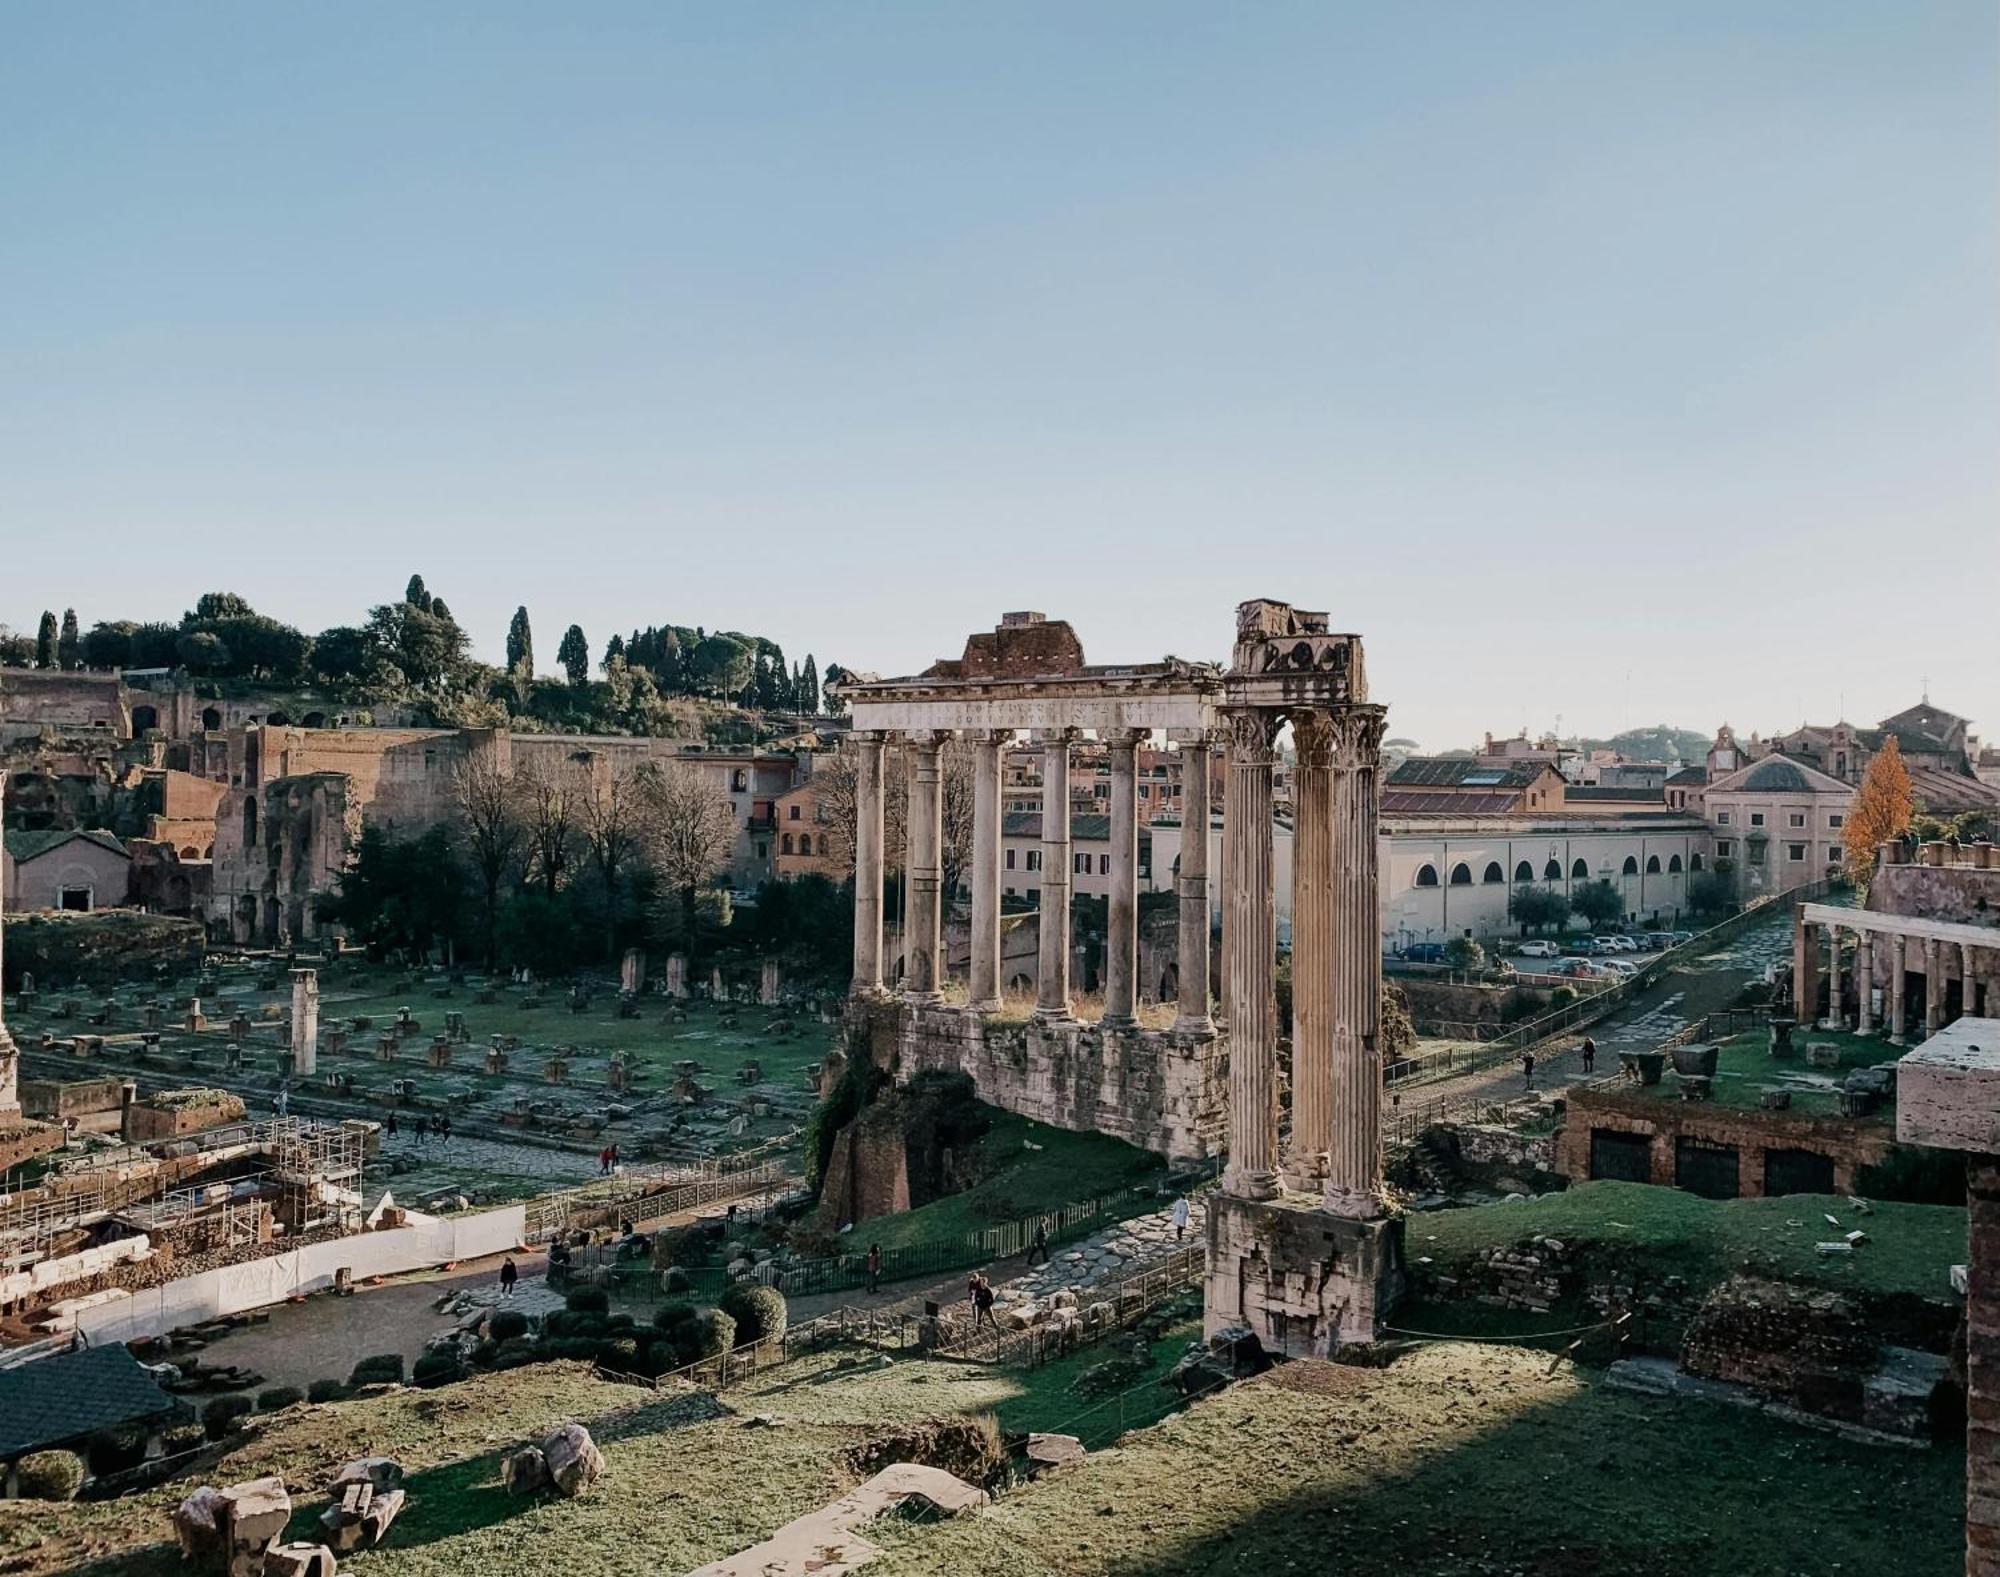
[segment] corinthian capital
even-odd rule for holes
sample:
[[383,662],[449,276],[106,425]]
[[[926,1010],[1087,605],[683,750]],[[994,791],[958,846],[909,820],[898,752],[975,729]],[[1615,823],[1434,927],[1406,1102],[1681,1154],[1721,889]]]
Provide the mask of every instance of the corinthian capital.
[[1336,764],[1345,769],[1379,768],[1381,746],[1386,730],[1386,708],[1379,705],[1363,705],[1345,709],[1332,715]]
[[1272,765],[1276,759],[1274,740],[1284,720],[1283,714],[1254,707],[1226,709],[1224,716],[1229,733],[1230,760],[1235,763],[1255,765]]
[[1300,711],[1291,716],[1294,746],[1298,768],[1328,770],[1334,765],[1336,750],[1336,729],[1330,717],[1322,711]]

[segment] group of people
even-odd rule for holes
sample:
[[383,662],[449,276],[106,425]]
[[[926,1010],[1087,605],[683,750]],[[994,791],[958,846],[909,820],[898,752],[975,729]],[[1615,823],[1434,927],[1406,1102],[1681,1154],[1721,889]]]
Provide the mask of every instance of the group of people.
[[[1597,1048],[1593,1038],[1585,1036],[1578,1047],[1581,1072],[1587,1075],[1594,1073]],[[1520,1057],[1523,1073],[1525,1089],[1533,1090],[1536,1061],[1534,1050],[1530,1047],[1522,1052]]]
[[[434,1117],[427,1114],[420,1114],[411,1127],[419,1145],[425,1144],[434,1136],[447,1145],[452,1135],[452,1126],[448,1114],[441,1113]],[[392,1137],[397,1136],[400,1131],[396,1115],[392,1111],[386,1119],[384,1130],[386,1135]]]
[[601,1176],[609,1176],[615,1172],[620,1162],[619,1145],[614,1142],[601,1149],[598,1158]]

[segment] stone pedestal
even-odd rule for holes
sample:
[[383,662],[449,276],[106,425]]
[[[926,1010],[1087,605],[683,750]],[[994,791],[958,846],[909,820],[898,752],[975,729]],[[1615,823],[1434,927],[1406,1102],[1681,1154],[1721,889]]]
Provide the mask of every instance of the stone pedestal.
[[1403,1226],[1400,1218],[1357,1219],[1329,1213],[1316,1196],[1288,1195],[1259,1201],[1219,1193],[1209,1196],[1206,1219],[1205,1330],[1210,1333],[1235,1323],[1249,1326],[1271,1353],[1297,1357],[1324,1356],[1341,1344],[1373,1341],[1404,1291]]

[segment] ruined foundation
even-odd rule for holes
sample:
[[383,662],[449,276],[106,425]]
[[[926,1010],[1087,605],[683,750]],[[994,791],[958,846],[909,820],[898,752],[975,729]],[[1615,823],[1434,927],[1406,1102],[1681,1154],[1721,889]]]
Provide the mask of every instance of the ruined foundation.
[[1273,1200],[1254,1200],[1218,1193],[1209,1198],[1206,1215],[1205,1332],[1236,1324],[1248,1325],[1271,1353],[1295,1357],[1324,1357],[1341,1344],[1373,1341],[1404,1291],[1403,1224],[1400,1218],[1355,1219],[1331,1214],[1311,1195],[1285,1195]]

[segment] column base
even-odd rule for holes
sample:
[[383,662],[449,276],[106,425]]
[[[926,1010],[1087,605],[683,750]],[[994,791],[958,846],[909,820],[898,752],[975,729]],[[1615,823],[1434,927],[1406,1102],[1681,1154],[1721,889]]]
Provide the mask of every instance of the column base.
[[1218,1027],[1214,1020],[1205,1016],[1198,1018],[1177,1017],[1170,1031],[1173,1035],[1194,1039],[1214,1039],[1218,1033]]
[[1032,1016],[1038,1020],[1050,1022],[1069,1022],[1074,1020],[1074,1012],[1068,1003],[1060,1006],[1046,1006],[1038,1004],[1033,1010]]
[[1305,1194],[1318,1197],[1324,1189],[1328,1170],[1327,1156],[1323,1153],[1291,1157],[1280,1170],[1280,1181],[1285,1194]]
[[966,1004],[966,1010],[971,1013],[981,1015],[996,1013],[1003,1009],[1004,1003],[997,997],[971,1001]]
[[1328,1214],[1347,1220],[1363,1221],[1383,1216],[1383,1204],[1380,1196],[1371,1191],[1365,1192],[1327,1186],[1320,1205]]
[[1099,1020],[1099,1028],[1108,1032],[1134,1032],[1140,1027],[1136,1016],[1129,1014],[1114,1015],[1106,1012]]
[[1207,1207],[1204,1327],[1210,1333],[1232,1324],[1247,1325],[1273,1354],[1322,1358],[1342,1344],[1374,1342],[1404,1290],[1402,1219],[1378,1214],[1369,1219],[1350,1219],[1313,1208],[1310,1202],[1252,1200],[1225,1193],[1211,1196]]
[[1267,1201],[1279,1198],[1281,1193],[1278,1175],[1275,1171],[1265,1170],[1252,1171],[1237,1168],[1233,1163],[1225,1168],[1222,1186],[1223,1192],[1243,1200]]

